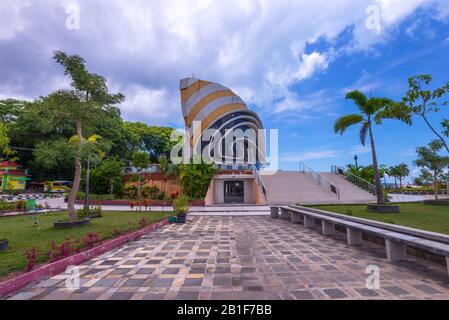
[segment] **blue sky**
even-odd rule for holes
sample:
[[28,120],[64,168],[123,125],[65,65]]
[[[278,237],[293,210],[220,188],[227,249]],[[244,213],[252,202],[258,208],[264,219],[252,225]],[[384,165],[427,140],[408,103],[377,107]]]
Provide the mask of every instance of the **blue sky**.
[[[332,130],[335,119],[342,114],[357,112],[357,108],[352,102],[344,99],[344,93],[350,89],[361,89],[366,95],[384,96],[397,100],[402,98],[408,87],[407,77],[422,74],[433,74],[433,88],[449,83],[449,31],[447,22],[429,19],[427,11],[419,10],[404,20],[388,41],[373,46],[371,52],[361,52],[337,58],[326,70],[304,83],[295,84],[292,89],[300,96],[307,96],[322,92],[315,103],[324,108],[321,114],[314,112],[303,120],[293,119],[284,119],[273,121],[269,118],[263,119],[268,127],[279,127],[281,144],[281,169],[297,169],[297,161],[303,161],[318,170],[328,171],[330,164],[346,164],[354,162],[353,158],[356,153],[359,158],[359,164],[368,165],[372,160],[369,145],[362,147],[358,139],[359,125],[347,131],[343,136],[335,135]],[[375,136],[380,164],[391,165],[406,162],[414,171],[415,147],[427,144],[430,140],[435,138],[420,118],[415,118],[413,126],[408,126],[397,121],[387,121],[381,126],[375,128]],[[443,109],[439,113],[431,117],[433,123],[438,128],[442,118],[449,118],[449,108]],[[320,43],[317,47],[325,51],[330,44]],[[418,19],[421,25],[410,31]],[[343,43],[345,35],[341,35]],[[309,50],[316,50],[312,46]]]
[[[369,147],[360,147],[357,128],[351,129],[343,137],[333,134],[333,122],[341,115],[357,111],[356,106],[343,98],[348,90],[357,89],[373,95],[400,99],[407,88],[407,77],[428,72],[434,76],[433,87],[440,86],[449,80],[449,8],[446,0],[358,0],[320,1],[254,0],[250,1],[172,0],[162,1],[126,0],[0,0],[0,98],[10,97],[32,99],[60,88],[68,87],[69,83],[51,57],[54,49],[82,55],[87,61],[89,69],[106,77],[111,90],[123,92],[128,99],[120,106],[124,119],[158,125],[183,126],[178,89],[179,79],[192,75],[230,87],[260,115],[267,129],[279,129],[281,169],[297,169],[300,160],[317,170],[329,171],[331,164],[344,165],[353,161],[354,154],[358,154],[360,164],[370,164]],[[391,120],[375,130],[380,163],[391,165],[404,161],[412,166],[415,148],[429,142],[433,137],[420,119],[416,119],[412,128]],[[442,117],[449,117],[447,108],[431,119],[436,126]],[[75,17],[80,24],[74,28],[66,25]],[[376,28],[372,29],[372,21],[376,21]]]

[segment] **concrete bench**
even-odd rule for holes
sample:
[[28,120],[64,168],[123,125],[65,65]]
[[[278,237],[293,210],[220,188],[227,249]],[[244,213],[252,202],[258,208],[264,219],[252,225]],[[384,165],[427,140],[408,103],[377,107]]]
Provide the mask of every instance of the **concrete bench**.
[[269,208],[271,209],[270,210],[271,218],[279,218],[279,207],[273,206]]
[[280,219],[284,219],[289,220],[291,219],[291,215],[290,211],[288,207],[280,207],[280,211],[281,211],[280,215]]
[[302,222],[305,228],[314,229],[316,220],[321,221],[321,231],[323,235],[332,235],[336,233],[335,226],[338,225],[346,228],[347,243],[350,245],[363,245],[362,234],[368,234],[380,237],[385,239],[386,254],[388,261],[392,262],[405,260],[407,253],[407,246],[418,248],[427,251],[444,256],[446,260],[447,269],[449,274],[449,244],[443,243],[406,234],[360,223],[346,220],[317,213],[289,207],[280,207],[282,210],[289,211],[292,222]]

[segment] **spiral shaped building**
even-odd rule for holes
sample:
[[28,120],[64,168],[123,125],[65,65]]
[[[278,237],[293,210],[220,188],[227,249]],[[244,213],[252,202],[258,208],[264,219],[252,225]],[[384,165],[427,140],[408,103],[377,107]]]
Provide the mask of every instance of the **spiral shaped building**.
[[[187,78],[180,81],[181,100],[182,110],[187,132],[190,138],[191,147],[198,153],[204,154],[204,148],[208,148],[207,153],[213,156],[217,164],[231,163],[240,165],[257,165],[264,162],[265,147],[264,138],[259,131],[263,126],[261,121],[257,114],[249,109],[243,100],[230,89],[219,84],[194,78]],[[238,146],[239,141],[243,147],[239,154]],[[225,140],[230,134],[234,134],[233,139]]]
[[265,136],[262,123],[257,114],[249,109],[243,100],[228,88],[219,84],[194,78],[185,78],[180,81],[181,105],[186,128],[186,135],[192,152],[203,157],[208,154],[221,170],[213,179],[205,200],[207,204],[236,203],[265,203],[265,191],[261,185],[258,169],[265,161]]

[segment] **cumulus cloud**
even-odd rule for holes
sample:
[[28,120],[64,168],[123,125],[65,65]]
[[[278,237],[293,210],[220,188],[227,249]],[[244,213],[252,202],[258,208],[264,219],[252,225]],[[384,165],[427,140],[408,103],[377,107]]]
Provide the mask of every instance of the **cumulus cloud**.
[[[82,0],[17,0],[0,2],[0,69],[2,73],[0,80],[0,95],[32,98],[51,92],[55,84],[64,83],[61,70],[51,59],[52,52],[56,49],[79,54],[87,60],[89,69],[105,76],[113,86],[127,95],[127,100],[122,106],[123,115],[129,119],[137,119],[153,124],[181,124],[182,120],[179,104],[178,80],[191,75],[220,83],[231,88],[249,103],[264,110],[264,114],[292,112],[306,109],[307,97],[298,97],[291,87],[326,71],[341,54],[349,54],[358,50],[369,50],[371,46],[387,40],[389,31],[418,8],[438,4],[444,4],[444,0],[376,0],[306,1],[268,0],[250,1],[172,0],[168,1]],[[381,20],[381,33],[376,33],[366,27],[366,8],[373,4],[379,7]],[[80,30],[66,29],[67,6],[74,4],[80,7]],[[346,30],[352,30],[347,43],[337,45],[336,41]],[[327,44],[322,48],[311,50],[307,47],[321,39]]]

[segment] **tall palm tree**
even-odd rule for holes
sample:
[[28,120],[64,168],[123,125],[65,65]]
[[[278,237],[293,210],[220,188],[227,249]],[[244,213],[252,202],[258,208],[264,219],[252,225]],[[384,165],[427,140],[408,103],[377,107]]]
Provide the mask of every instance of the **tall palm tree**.
[[[385,200],[383,195],[378,163],[377,158],[376,149],[373,132],[373,124],[380,125],[384,118],[381,112],[384,108],[392,104],[394,102],[387,98],[382,98],[372,97],[368,99],[363,93],[357,90],[355,90],[347,93],[346,99],[352,99],[359,109],[359,113],[345,115],[336,120],[334,127],[335,133],[342,135],[346,130],[350,126],[361,123],[362,125],[360,131],[360,140],[362,145],[365,145],[367,135],[369,135],[372,157],[374,177],[376,188],[377,204],[385,204]],[[389,114],[387,118],[395,118],[404,121],[408,121],[401,114],[393,115]]]

